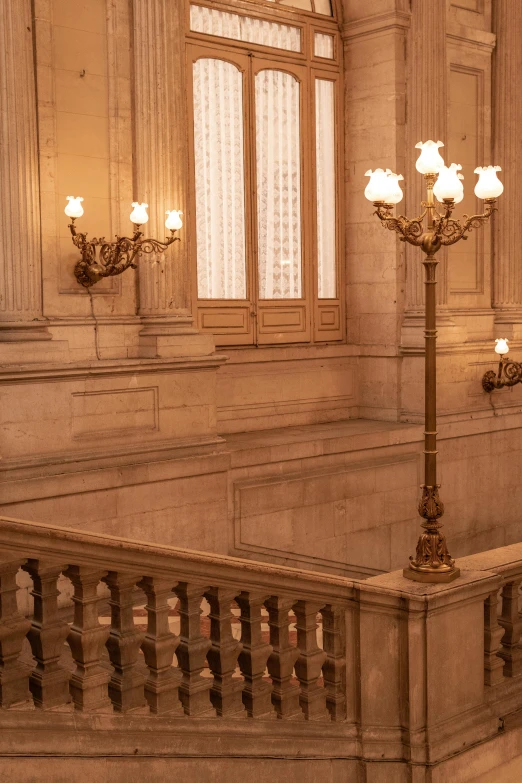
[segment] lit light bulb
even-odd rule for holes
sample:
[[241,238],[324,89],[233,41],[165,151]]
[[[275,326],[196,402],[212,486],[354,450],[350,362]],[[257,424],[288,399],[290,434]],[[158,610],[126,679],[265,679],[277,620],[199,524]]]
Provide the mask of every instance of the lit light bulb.
[[379,168],[374,171],[368,170],[365,174],[365,176],[369,176],[370,180],[365,189],[364,193],[366,198],[372,202],[385,202],[390,191],[390,186],[388,180],[388,176],[392,173],[390,169],[383,170],[382,168]]
[[480,176],[474,190],[476,197],[483,199],[495,199],[503,193],[504,187],[498,178],[497,172],[502,170],[500,166],[491,166],[485,167],[478,167],[473,171]]
[[137,225],[143,225],[147,223],[149,219],[147,212],[148,204],[144,203],[132,202],[133,211],[131,213],[130,218],[131,222]]
[[67,196],[67,204],[64,210],[65,214],[70,218],[80,218],[84,214],[84,210],[81,204],[84,198],[80,197]]
[[462,184],[463,176],[457,172],[463,168],[460,164],[453,163],[448,167],[444,166],[440,169],[437,180],[434,186],[433,191],[437,199],[441,202],[445,199],[453,199],[455,203],[460,203],[464,196],[464,189]]
[[167,210],[166,212],[167,218],[165,222],[165,225],[167,229],[172,231],[181,229],[183,224],[180,216],[184,213],[175,210],[171,211]]
[[399,185],[399,181],[404,179],[403,174],[396,174],[392,172],[387,176],[388,192],[385,199],[386,203],[393,204],[398,204],[403,198],[403,192]]
[[504,355],[509,352],[509,348],[508,344],[509,340],[504,338],[497,338],[495,341],[496,345],[495,346],[495,352],[500,355]]
[[438,150],[445,145],[440,141],[435,142],[431,140],[424,142],[420,142],[415,145],[416,148],[421,149],[420,155],[416,162],[416,169],[422,174],[434,174],[439,172],[444,165],[444,161]]

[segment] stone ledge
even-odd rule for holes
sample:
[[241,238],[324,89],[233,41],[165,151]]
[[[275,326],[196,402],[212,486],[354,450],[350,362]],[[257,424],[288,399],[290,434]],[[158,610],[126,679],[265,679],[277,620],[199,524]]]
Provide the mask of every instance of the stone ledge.
[[95,377],[116,376],[135,374],[167,372],[175,370],[185,370],[214,369],[227,361],[227,357],[220,354],[210,354],[202,356],[184,356],[179,358],[111,359],[83,362],[68,365],[44,364],[34,364],[28,365],[20,363],[0,368],[0,383],[20,383],[46,380],[83,379]]

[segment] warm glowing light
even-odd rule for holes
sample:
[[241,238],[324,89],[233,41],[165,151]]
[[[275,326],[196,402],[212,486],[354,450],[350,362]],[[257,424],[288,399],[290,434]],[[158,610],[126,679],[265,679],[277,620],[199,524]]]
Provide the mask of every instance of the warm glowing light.
[[390,187],[388,181],[388,176],[392,173],[390,169],[383,170],[382,168],[379,168],[374,171],[368,170],[365,174],[365,176],[369,176],[370,180],[365,189],[364,193],[366,198],[372,202],[385,202],[390,190]]
[[147,212],[148,204],[144,203],[132,202],[133,211],[131,213],[130,218],[131,222],[137,225],[142,225],[147,223],[149,218]]
[[496,198],[502,194],[504,189],[503,185],[498,178],[497,172],[502,170],[500,166],[491,166],[485,167],[476,167],[475,172],[480,176],[474,190],[476,197],[483,199],[492,199]]
[[171,211],[167,210],[166,212],[167,218],[165,222],[166,228],[172,231],[181,229],[183,224],[180,216],[184,213],[175,210]]
[[67,216],[71,218],[80,218],[84,214],[84,210],[81,204],[84,198],[80,197],[67,196],[67,204],[64,211]]
[[435,142],[431,140],[424,142],[420,142],[416,144],[416,148],[421,149],[420,155],[416,162],[416,170],[423,174],[434,174],[439,172],[444,165],[444,161],[439,152],[439,148],[444,146],[443,142],[439,141]]
[[387,178],[388,190],[385,200],[387,204],[398,204],[403,198],[403,192],[399,185],[399,181],[404,180],[403,174],[390,173]]
[[495,341],[496,345],[495,346],[495,352],[500,355],[504,355],[509,352],[509,348],[508,344],[509,340],[504,338],[497,338]]
[[438,177],[433,189],[434,194],[441,203],[445,199],[453,199],[455,203],[459,203],[463,200],[464,194],[464,189],[462,184],[463,176],[458,173],[463,167],[459,164],[452,163],[449,167],[444,166],[440,169]]

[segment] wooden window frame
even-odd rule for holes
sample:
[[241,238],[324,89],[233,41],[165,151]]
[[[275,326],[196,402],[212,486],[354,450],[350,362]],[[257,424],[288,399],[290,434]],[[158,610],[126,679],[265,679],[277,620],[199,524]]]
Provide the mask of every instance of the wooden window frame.
[[[243,97],[247,300],[197,299],[197,262],[192,263],[194,309],[200,331],[213,333],[217,346],[259,346],[340,342],[345,341],[345,312],[342,216],[343,202],[343,148],[341,44],[336,16],[329,17],[286,6],[242,0],[232,3],[225,0],[186,0],[186,23],[188,94],[189,117],[193,103],[193,63],[204,56],[233,63],[243,73]],[[301,83],[300,98],[302,281],[301,299],[260,300],[258,290],[255,101],[255,73],[272,68],[293,74]],[[315,78],[333,81],[335,85],[335,100],[336,226],[336,274],[337,296],[333,299],[318,299],[318,275],[315,143]],[[301,29],[301,53],[190,31],[190,5],[197,5],[226,12],[287,24]],[[189,135],[190,201],[189,229],[192,249],[197,253],[194,137],[192,131]],[[315,32],[331,35],[334,39],[334,59],[315,57]]]

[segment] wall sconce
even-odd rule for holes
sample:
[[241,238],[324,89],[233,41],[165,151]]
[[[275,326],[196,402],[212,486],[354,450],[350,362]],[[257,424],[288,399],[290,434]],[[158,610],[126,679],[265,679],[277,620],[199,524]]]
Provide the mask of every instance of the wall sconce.
[[81,251],[81,259],[75,266],[74,273],[76,278],[81,285],[88,288],[103,278],[121,274],[128,268],[137,268],[136,260],[143,254],[162,253],[175,241],[180,239],[174,235],[182,226],[181,211],[167,211],[166,228],[172,233],[165,242],[145,237],[139,228],[148,222],[147,204],[133,201],[130,219],[136,228],[131,238],[116,236],[115,242],[107,242],[104,237],[87,240],[87,234],[76,232],[75,221],[85,213],[82,204],[84,198],[68,196],[64,212],[71,220],[69,227],[74,245]]
[[510,387],[522,382],[522,364],[505,358],[509,350],[508,339],[499,338],[495,340],[495,351],[500,357],[499,361],[498,374],[491,370],[486,372],[482,379],[482,385],[484,390],[489,393],[496,389],[500,389],[506,386]]

